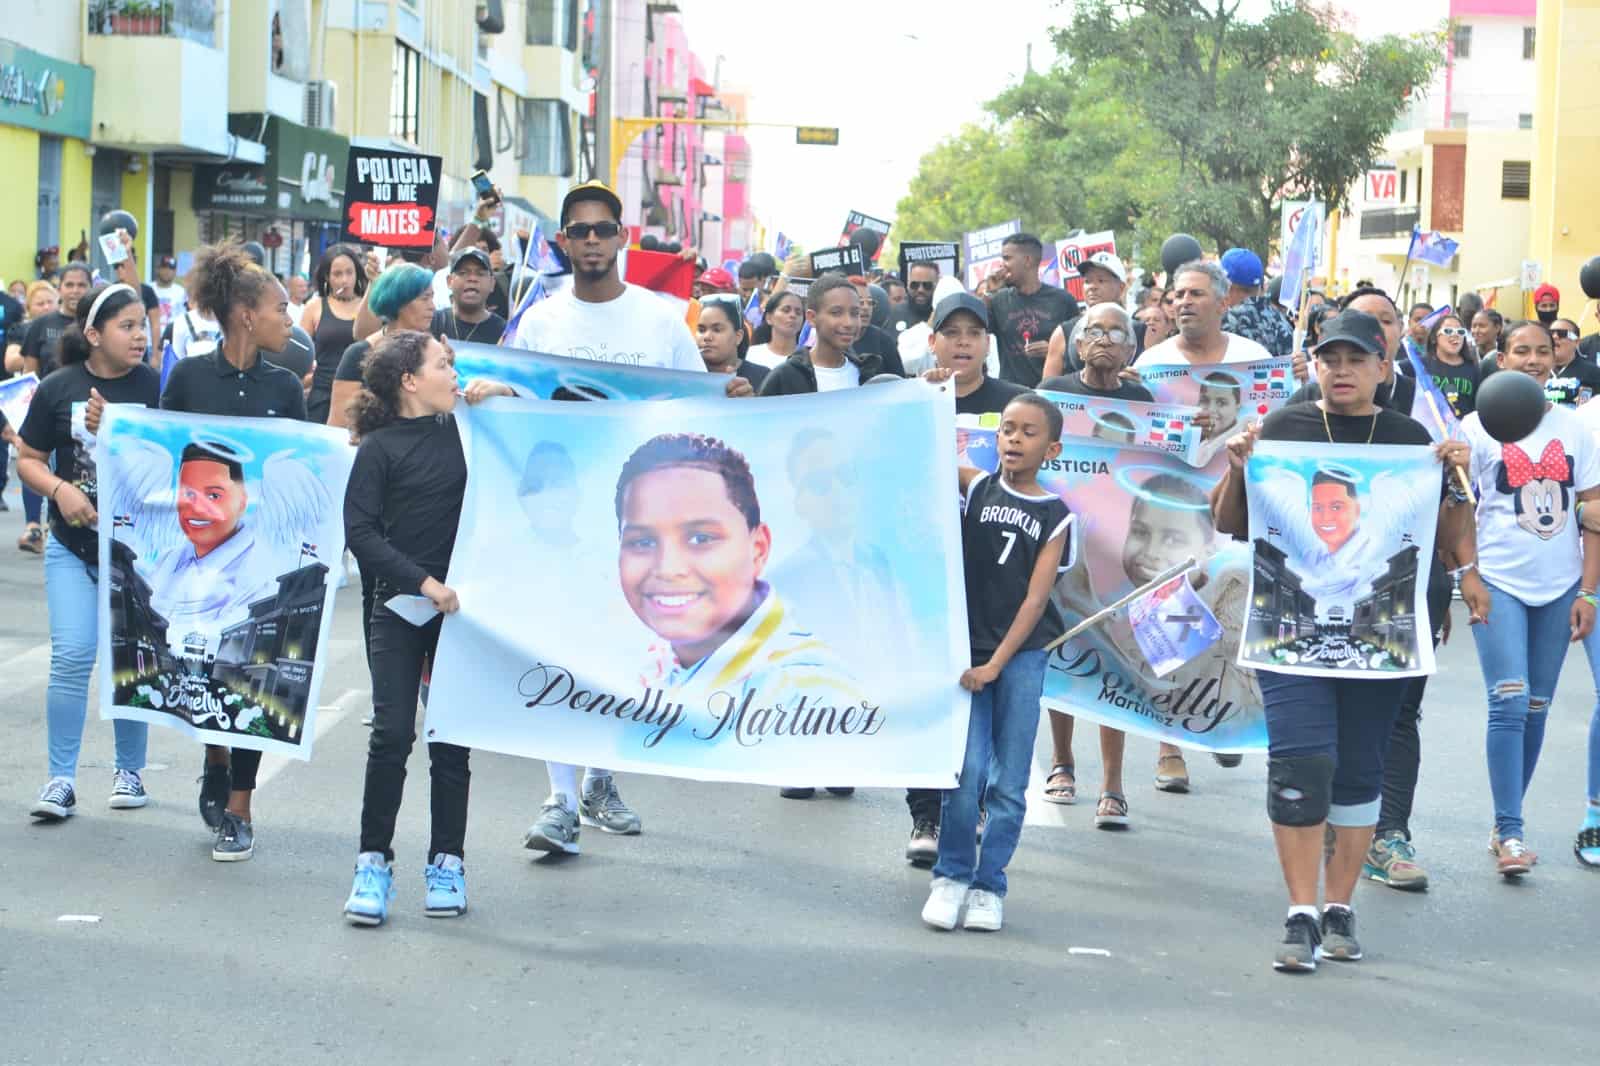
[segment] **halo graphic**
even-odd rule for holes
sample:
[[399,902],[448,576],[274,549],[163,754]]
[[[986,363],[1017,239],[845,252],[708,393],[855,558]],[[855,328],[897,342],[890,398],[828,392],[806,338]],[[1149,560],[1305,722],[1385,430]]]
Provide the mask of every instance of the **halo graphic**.
[[1141,475],[1166,475],[1190,483],[1200,490],[1203,497],[1208,496],[1214,483],[1199,474],[1179,471],[1165,466],[1147,465],[1135,465],[1119,468],[1114,475],[1117,484],[1131,495],[1145,502],[1172,509],[1190,511],[1210,511],[1210,502],[1195,503],[1181,500],[1146,490],[1140,482],[1148,478],[1140,477],[1137,483],[1135,479]]

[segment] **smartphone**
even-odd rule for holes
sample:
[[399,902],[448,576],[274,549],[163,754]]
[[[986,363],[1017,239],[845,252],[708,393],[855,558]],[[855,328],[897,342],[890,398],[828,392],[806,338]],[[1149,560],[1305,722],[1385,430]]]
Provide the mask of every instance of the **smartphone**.
[[470,179],[477,195],[480,200],[490,200],[494,202],[499,202],[499,197],[495,192],[493,183],[487,172],[480,170],[472,175]]
[[110,233],[99,235],[98,240],[103,256],[108,264],[114,266],[128,258],[128,251],[124,244],[122,230]]

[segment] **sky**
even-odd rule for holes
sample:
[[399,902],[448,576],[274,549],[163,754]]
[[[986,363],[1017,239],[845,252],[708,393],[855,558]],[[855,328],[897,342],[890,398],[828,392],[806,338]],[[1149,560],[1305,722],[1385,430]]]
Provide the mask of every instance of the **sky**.
[[[751,92],[750,120],[840,127],[838,147],[798,146],[790,131],[751,129],[753,200],[757,216],[768,228],[768,242],[778,229],[810,248],[834,244],[851,209],[891,220],[924,153],[963,124],[984,118],[983,104],[1022,76],[1031,43],[1034,68],[1046,69],[1054,58],[1049,29],[1070,17],[1070,4],[1051,0],[990,0],[1002,18],[967,0],[816,0],[791,8],[759,6],[755,16],[749,0],[678,0],[689,43],[710,72],[721,55],[721,83]],[[1442,21],[1447,4],[1442,0],[1343,0],[1359,33],[1408,32]],[[1269,0],[1243,0],[1243,12],[1260,16]]]

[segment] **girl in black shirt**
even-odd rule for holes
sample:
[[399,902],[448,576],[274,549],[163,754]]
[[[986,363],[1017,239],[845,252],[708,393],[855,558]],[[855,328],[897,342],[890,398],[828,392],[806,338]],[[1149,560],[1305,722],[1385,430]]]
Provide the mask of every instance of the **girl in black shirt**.
[[[188,280],[193,304],[220,322],[223,333],[215,350],[181,360],[170,374],[161,400],[164,409],[223,417],[281,417],[305,420],[306,408],[299,380],[290,372],[262,360],[261,353],[281,350],[292,332],[287,293],[275,277],[254,263],[238,244],[226,244],[201,250]],[[211,857],[217,861],[243,861],[253,856],[252,797],[262,752],[207,744],[199,797],[199,814],[216,835]]]
[[[73,321],[59,337],[59,367],[40,383],[20,430],[18,473],[24,484],[48,500],[52,535],[45,550],[46,589],[51,635],[51,667],[47,693],[47,732],[51,776],[30,812],[38,820],[59,821],[75,812],[75,775],[85,717],[88,685],[98,645],[98,537],[92,435],[104,402],[158,405],[159,374],[143,362],[149,343],[147,318],[139,291],[121,283],[95,288],[78,302]],[[148,725],[131,720],[115,719],[116,759],[110,806],[116,809],[141,808],[148,800],[139,774],[145,763]],[[88,406],[82,429],[73,426],[73,406],[80,402]]]
[[[392,891],[392,842],[409,753],[414,742],[418,691],[430,671],[443,615],[459,609],[457,595],[445,583],[467,480],[467,468],[453,411],[458,382],[448,350],[425,333],[404,330],[379,341],[364,363],[364,388],[355,403],[354,433],[360,441],[345,500],[346,541],[363,570],[376,580],[376,603],[369,622],[373,713],[362,810],[360,846],[353,887],[344,911],[353,924],[378,925],[385,920]],[[430,742],[432,835],[425,872],[427,914],[452,917],[466,911],[463,858],[469,781],[468,748]],[[385,606],[394,595],[426,596],[441,614],[416,627]],[[469,404],[494,395],[514,395],[509,386],[476,378],[464,393]]]

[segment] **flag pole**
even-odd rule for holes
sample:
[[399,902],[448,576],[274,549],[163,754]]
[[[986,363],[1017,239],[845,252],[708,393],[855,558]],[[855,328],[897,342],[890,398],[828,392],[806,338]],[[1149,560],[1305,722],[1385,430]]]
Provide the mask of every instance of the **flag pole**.
[[1114,614],[1118,610],[1176,577],[1186,573],[1197,566],[1196,559],[1192,556],[1183,562],[1174,566],[1078,623],[1062,635],[1046,645],[1043,650],[1050,651]]
[[1414,225],[1404,263],[1397,284],[1396,292],[1398,312],[1398,298],[1405,285],[1405,280],[1420,231],[1420,225]]

